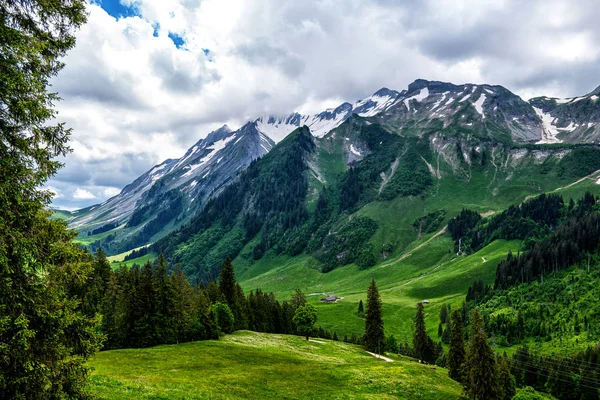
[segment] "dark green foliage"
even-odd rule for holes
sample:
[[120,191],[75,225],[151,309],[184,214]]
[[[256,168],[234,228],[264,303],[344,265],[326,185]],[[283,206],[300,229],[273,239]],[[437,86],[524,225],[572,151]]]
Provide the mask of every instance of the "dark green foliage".
[[219,275],[219,288],[224,297],[226,302],[230,307],[235,304],[236,300],[236,283],[234,271],[233,266],[229,257],[226,257],[223,266]]
[[[597,367],[600,360],[600,349],[597,345],[570,356],[546,355],[535,354],[526,347],[522,347],[517,350],[510,361],[510,366],[518,387],[531,387],[538,391],[549,393],[559,399],[576,400],[574,399],[596,400],[600,398],[598,389],[600,380],[600,372]],[[529,398],[536,398],[545,398],[539,395]]]
[[321,248],[314,254],[317,259],[323,263],[322,272],[327,272],[339,266],[345,265],[354,262],[362,268],[366,268],[375,264],[376,260],[372,246],[367,240],[376,232],[378,226],[376,222],[367,217],[355,217],[350,220],[344,222],[325,237]]
[[538,239],[546,235],[557,227],[565,210],[562,197],[552,194],[543,194],[538,197],[529,200],[517,206],[510,206],[506,211],[472,225],[481,219],[475,216],[474,212],[465,210],[457,217],[449,222],[449,229],[454,240],[461,241],[456,243],[457,250],[459,246],[463,252],[469,249],[476,251],[497,239],[518,239],[533,243]]
[[360,300],[358,305],[358,309],[357,314],[360,318],[364,318],[364,307],[363,302],[364,301]]
[[300,307],[306,304],[307,304],[306,298],[302,291],[301,290],[297,288],[291,298],[290,303],[291,306],[294,312]]
[[463,209],[459,215],[448,222],[448,230],[451,235],[453,240],[457,241],[463,237],[473,229],[481,219],[480,214],[474,211],[466,209]]
[[494,352],[488,342],[487,336],[483,329],[483,323],[481,315],[477,309],[472,312],[470,328],[469,345],[466,361],[466,378],[463,383],[465,387],[465,392],[472,398],[476,400],[490,400],[499,399],[498,376],[498,369]]
[[317,319],[317,313],[315,308],[310,304],[304,304],[296,309],[295,314],[294,312],[293,322],[296,328],[297,332],[305,336],[307,341],[309,340],[309,336],[314,329],[315,324]]
[[448,322],[448,309],[446,305],[444,303],[440,309],[440,323],[444,324],[444,323]]
[[573,217],[563,223],[552,233],[545,238],[536,242],[530,251],[517,257],[510,255],[498,265],[496,275],[495,288],[499,289],[506,288],[517,283],[528,282],[573,265],[587,258],[586,254],[594,253],[600,243],[600,216],[595,211],[582,217]]
[[437,231],[440,225],[443,221],[446,213],[445,210],[439,210],[434,212],[433,212],[426,215],[417,219],[413,223],[413,228],[416,230],[419,237],[426,234],[432,233]]
[[466,354],[463,329],[463,320],[460,313],[456,310],[452,314],[451,330],[450,337],[450,346],[449,346],[447,362],[448,373],[451,378],[461,383],[465,383],[465,370]]
[[394,336],[395,335],[391,335],[385,339],[386,352],[387,351],[396,354],[399,352],[399,347],[397,341]]
[[424,160],[414,147],[410,147],[400,158],[397,168],[390,180],[380,193],[379,198],[383,200],[391,200],[398,196],[413,196],[422,194],[432,185],[433,181],[430,173]]
[[375,352],[381,354],[385,349],[385,339],[383,319],[383,313],[381,300],[375,280],[373,280],[367,291],[367,299],[365,319],[365,333],[363,339],[363,341],[368,351]]
[[559,175],[573,177],[579,177],[588,175],[597,170],[600,169],[600,153],[596,148],[588,147],[576,147],[564,157],[561,160],[559,164]]
[[473,301],[477,302],[484,298],[485,295],[491,291],[491,287],[484,284],[483,280],[479,279],[474,281],[467,291],[466,301]]
[[[95,330],[96,321],[82,312],[79,294],[93,268],[88,257],[72,244],[73,235],[68,232],[63,222],[47,220],[51,213],[44,210],[50,200],[51,192],[39,189],[62,165],[55,159],[68,153],[67,143],[70,133],[62,124],[55,124],[56,111],[52,108],[59,99],[56,93],[48,92],[49,83],[65,65],[61,61],[75,44],[75,31],[86,21],[85,2],[79,0],[0,1],[0,385],[0,397],[10,399],[89,398],[85,388],[87,369],[83,361],[99,347],[102,338]],[[88,308],[85,313],[93,312],[94,307]]]
[[116,228],[119,225],[118,220],[117,222],[109,223],[104,225],[89,232],[88,231],[88,236],[103,233]]
[[234,331],[234,317],[232,312],[228,305],[220,302],[216,302],[212,307],[212,312],[216,326],[217,326],[220,332],[225,333],[230,333]]
[[426,332],[426,328],[424,318],[424,309],[423,305],[420,301],[417,305],[417,309],[415,321],[415,330],[413,340],[414,357],[428,363],[434,363],[438,356],[435,344]]
[[505,353],[504,356],[497,356],[498,374],[498,400],[511,400],[516,393],[516,387],[515,380],[510,371],[509,363]]
[[149,247],[147,246],[141,248],[137,250],[134,250],[123,258],[123,261],[133,260],[134,259],[147,255],[149,251]]

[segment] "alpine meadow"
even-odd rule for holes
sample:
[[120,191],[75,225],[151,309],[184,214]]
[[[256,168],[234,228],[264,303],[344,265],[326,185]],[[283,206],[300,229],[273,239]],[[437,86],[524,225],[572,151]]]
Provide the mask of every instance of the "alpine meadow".
[[600,85],[600,11],[592,1],[519,2],[433,1],[410,4],[374,0],[301,2],[265,0],[0,0],[0,399],[347,399],[600,400]]

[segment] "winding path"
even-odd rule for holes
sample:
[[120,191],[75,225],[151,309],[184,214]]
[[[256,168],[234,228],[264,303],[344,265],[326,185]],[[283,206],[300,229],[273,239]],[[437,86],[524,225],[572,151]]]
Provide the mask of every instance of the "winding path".
[[378,268],[384,268],[391,265],[395,264],[410,256],[416,251],[423,247],[432,241],[432,240],[441,235],[447,231],[447,226],[444,226],[443,228],[426,241],[416,247],[408,252],[403,254],[398,258],[388,263],[382,265]]

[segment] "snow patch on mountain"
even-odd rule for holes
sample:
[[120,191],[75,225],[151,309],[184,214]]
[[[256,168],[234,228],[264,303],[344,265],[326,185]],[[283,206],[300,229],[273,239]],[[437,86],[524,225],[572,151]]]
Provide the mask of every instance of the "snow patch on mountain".
[[474,103],[473,104],[476,110],[482,117],[482,119],[485,119],[485,116],[483,110],[483,105],[486,99],[486,95],[483,93],[481,93],[481,94],[477,101]]
[[543,112],[541,108],[533,107],[536,113],[542,121],[543,128],[543,132],[542,137],[536,144],[561,143],[562,141],[556,137],[560,133],[554,124],[555,118],[553,118],[551,114]]
[[404,103],[408,110],[409,112],[410,110],[410,101],[414,100],[418,102],[420,102],[427,98],[430,95],[429,90],[426,86],[425,88],[421,89],[418,94],[415,95],[408,98],[404,99]]

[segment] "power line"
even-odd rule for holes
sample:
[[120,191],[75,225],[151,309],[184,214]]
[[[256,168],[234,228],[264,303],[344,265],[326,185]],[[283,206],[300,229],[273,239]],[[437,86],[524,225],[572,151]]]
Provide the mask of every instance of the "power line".
[[[555,376],[550,376],[542,373],[538,371],[537,374],[549,378],[555,379],[562,382],[572,384],[574,384],[574,382],[569,380],[562,379]],[[600,389],[600,385],[599,387],[595,387],[586,385],[579,382],[578,385],[582,387],[585,387],[589,389],[596,390]],[[514,367],[521,370],[525,372],[527,372],[527,370],[522,367],[517,366],[515,365]]]
[[[514,367],[519,369],[525,372],[529,372],[542,375],[546,377],[560,380],[572,384],[576,383],[571,380],[571,376],[563,372],[551,369],[540,367],[529,363],[521,362],[516,362],[522,366],[520,366],[513,364]],[[593,379],[587,378],[582,376],[582,381],[586,382],[586,383],[598,385],[597,387],[586,386],[594,389],[600,389],[600,381]],[[543,374],[540,372],[545,372],[558,376],[552,376]],[[578,384],[585,386],[581,382]],[[529,368],[534,369],[536,370],[530,370]],[[561,379],[559,377],[565,378]]]

